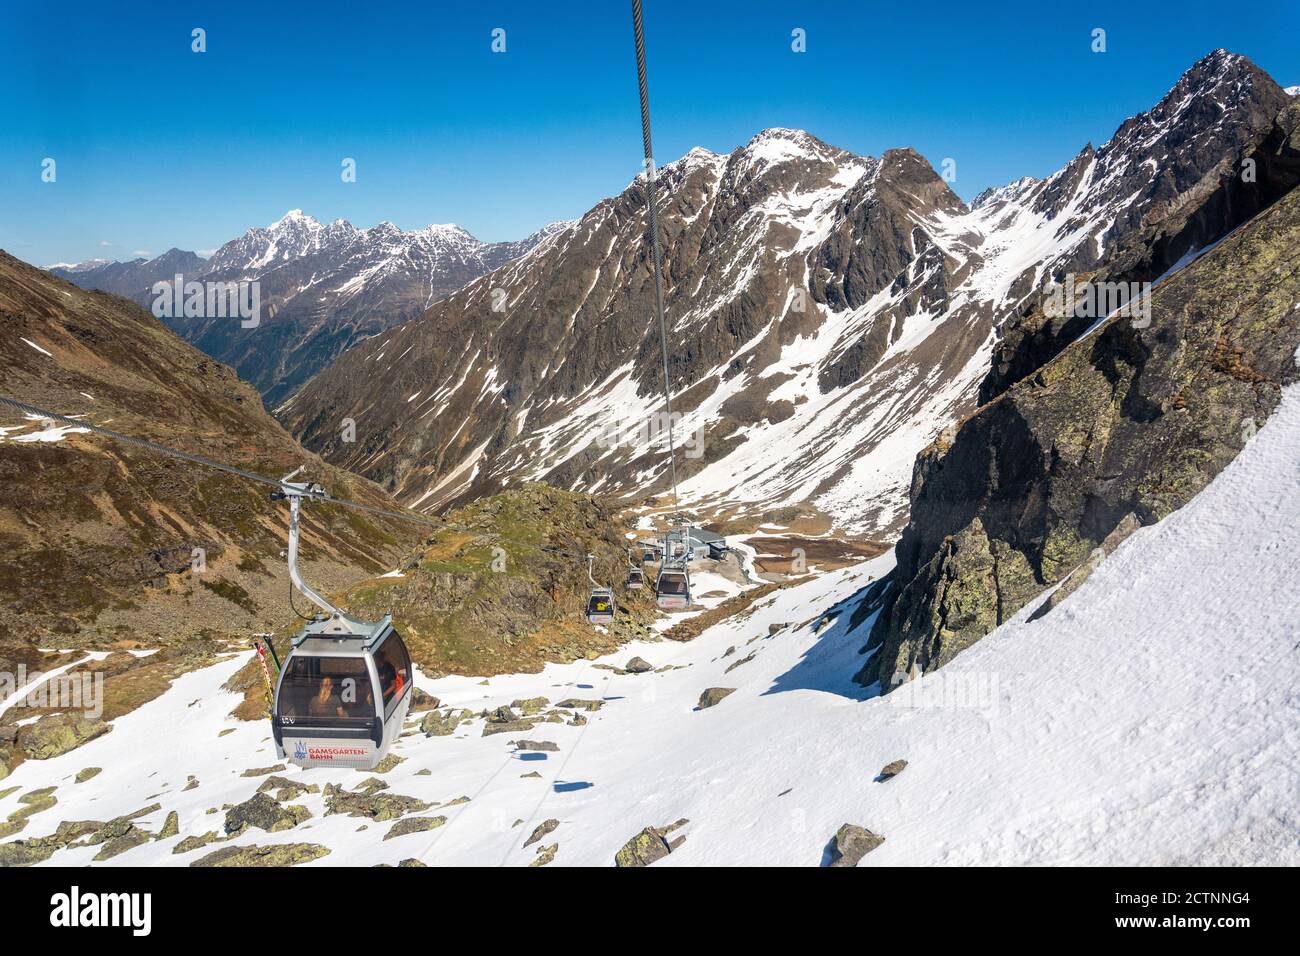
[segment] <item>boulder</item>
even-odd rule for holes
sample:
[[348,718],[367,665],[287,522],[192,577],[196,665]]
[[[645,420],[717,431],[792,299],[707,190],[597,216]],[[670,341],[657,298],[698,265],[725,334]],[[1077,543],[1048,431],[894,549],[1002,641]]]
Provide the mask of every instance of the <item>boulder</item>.
[[628,841],[616,854],[615,861],[617,867],[643,867],[667,856],[684,842],[686,836],[680,836],[670,841],[667,836],[690,821],[684,818],[666,827],[658,827],[648,826]]
[[190,836],[180,840],[173,849],[173,854],[180,854],[196,850],[221,839],[219,835],[216,831],[211,831],[199,836]]
[[830,858],[827,865],[831,867],[855,867],[863,856],[875,849],[884,842],[885,838],[859,826],[846,823],[840,827],[832,839],[828,848]]
[[350,793],[335,785],[327,784],[324,793],[326,804],[326,815],[343,814],[355,817],[364,817],[379,821],[394,820],[408,813],[420,812],[429,808],[430,804],[409,796],[384,792],[370,794]]
[[876,782],[884,782],[896,776],[906,768],[908,762],[903,759],[899,759],[886,764],[875,779]]
[[551,704],[549,699],[543,696],[532,698],[512,701],[511,708],[519,710],[525,716],[530,716],[539,713]]
[[408,712],[413,714],[438,709],[441,705],[441,701],[436,697],[430,695],[418,688],[413,688],[411,694],[411,700]]
[[170,838],[179,834],[179,819],[177,811],[169,812],[161,829],[158,833],[155,838],[159,840]]
[[536,722],[529,720],[519,720],[517,721],[499,723],[490,721],[485,723],[482,735],[484,737],[502,733],[527,731],[534,728]]
[[540,867],[549,864],[554,858],[558,849],[558,842],[547,846],[538,846],[536,858],[527,865],[530,867]]
[[447,818],[441,815],[434,817],[406,817],[395,822],[382,839],[387,840],[412,833],[423,832],[439,828],[446,823]]
[[191,867],[281,867],[297,865],[313,861],[329,854],[330,850],[326,847],[314,844],[300,843],[290,843],[263,847],[245,846],[222,848],[191,863]]
[[[277,801],[284,802],[296,798],[305,793],[319,793],[319,786],[314,784],[308,785],[279,776],[273,776],[267,778],[258,788],[257,793],[268,793],[275,790],[274,796]],[[193,789],[192,785],[187,784],[186,790]],[[197,786],[197,782],[191,778],[192,784]]]
[[17,745],[29,759],[42,760],[59,756],[111,731],[112,725],[102,719],[87,717],[77,713],[60,713],[45,716],[33,723],[20,727],[16,736]]
[[524,842],[523,847],[527,847],[539,841],[544,837],[556,829],[559,825],[559,820],[553,818],[545,821],[536,827],[528,839]]
[[473,715],[469,710],[454,711],[449,709],[445,712],[431,710],[425,715],[420,724],[420,729],[428,736],[442,736],[451,735],[460,723],[472,719]]
[[401,757],[390,753],[385,755],[373,769],[373,773],[383,774],[389,772],[405,760]]
[[554,705],[558,708],[574,710],[582,710],[590,712],[594,712],[600,710],[604,705],[606,701],[599,699],[585,699],[569,698]]
[[653,665],[638,656],[634,656],[625,665],[624,670],[629,673],[637,674],[649,672],[653,671]]
[[251,768],[244,771],[240,777],[249,778],[280,773],[286,769],[285,764],[277,764],[273,766],[262,768]]
[[284,806],[267,794],[259,792],[248,800],[229,809],[225,817],[224,828],[227,835],[232,836],[252,827],[262,829],[268,832],[280,832],[294,827],[310,818],[311,814],[304,806]]
[[698,710],[706,709],[714,706],[731,694],[735,692],[736,688],[715,687],[706,689],[701,695],[698,702]]

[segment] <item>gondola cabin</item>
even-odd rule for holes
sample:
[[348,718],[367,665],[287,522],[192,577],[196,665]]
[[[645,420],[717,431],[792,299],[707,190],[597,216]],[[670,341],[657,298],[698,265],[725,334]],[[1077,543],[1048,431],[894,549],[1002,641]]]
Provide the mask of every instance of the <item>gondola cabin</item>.
[[613,592],[610,588],[597,587],[592,589],[588,602],[586,618],[591,624],[608,624],[614,620],[615,610],[615,602]]
[[683,609],[690,607],[691,599],[689,577],[684,568],[665,568],[660,571],[656,583],[656,595],[657,605],[662,609]]
[[632,590],[638,590],[644,588],[644,573],[641,568],[631,567],[628,572],[625,587]]
[[375,768],[400,734],[411,701],[412,671],[408,650],[388,616],[374,624],[341,616],[311,621],[295,637],[276,686],[272,724],[278,758],[303,767],[345,767],[366,770]]

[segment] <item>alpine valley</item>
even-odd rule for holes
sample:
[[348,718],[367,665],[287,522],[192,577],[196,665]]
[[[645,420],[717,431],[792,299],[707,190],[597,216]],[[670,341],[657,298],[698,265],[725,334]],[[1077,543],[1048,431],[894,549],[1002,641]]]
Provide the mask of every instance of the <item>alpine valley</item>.
[[[5,614],[0,615],[0,656],[6,666],[107,675],[108,707],[93,720],[47,700],[32,712],[24,685],[0,701],[0,865],[1098,865],[1299,864],[1295,586],[1300,564],[1300,99],[1243,56],[1219,48],[1192,65],[1158,101],[1042,179],[1025,177],[963,202],[942,173],[909,147],[856,156],[800,129],[765,129],[726,154],[696,148],[657,171],[679,501],[672,500],[645,178],[518,243],[483,244],[455,226],[325,225],[296,210],[201,257],[175,249],[155,259],[40,268],[0,256],[0,328],[9,397],[275,475],[301,464],[338,494],[391,514],[310,509],[308,568],[338,601],[372,621],[388,610],[410,645],[417,687],[406,725],[373,775],[279,763],[267,729],[264,679],[247,631],[265,627],[282,647],[298,622],[275,607],[285,515],[258,491],[77,427],[0,411]],[[662,613],[651,589],[624,589],[628,543],[662,529],[677,510],[727,544],[691,563],[692,610]],[[152,286],[176,277],[261,283],[262,322],[152,317]],[[589,587],[610,580],[618,594],[613,622],[593,627],[582,614]],[[1140,289],[1135,301],[1099,312],[1083,288]]]

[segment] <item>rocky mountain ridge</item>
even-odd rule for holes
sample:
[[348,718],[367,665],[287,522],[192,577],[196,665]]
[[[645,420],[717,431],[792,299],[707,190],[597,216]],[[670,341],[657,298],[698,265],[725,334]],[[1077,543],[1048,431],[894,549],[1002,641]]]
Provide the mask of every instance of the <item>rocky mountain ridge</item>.
[[96,288],[122,295],[148,308],[155,302],[154,284],[182,274],[187,282],[259,282],[261,314],[257,327],[247,328],[225,316],[161,316],[175,332],[213,357],[232,366],[272,403],[284,397],[348,345],[420,313],[436,300],[538,245],[566,224],[555,223],[517,242],[484,243],[453,223],[404,232],[388,220],[363,230],[340,218],[325,225],[296,208],[265,228],[254,228],[218,248],[209,259],[175,248],[155,258],[51,268],[52,272],[85,288]]
[[[1194,65],[1152,110],[1123,122],[1109,143],[1084,149],[1058,173],[986,192],[968,208],[920,155],[905,149],[860,158],[799,130],[769,129],[726,156],[698,148],[660,171],[673,407],[682,414],[677,438],[695,447],[678,461],[682,497],[705,520],[799,508],[856,531],[885,536],[903,525],[912,460],[944,427],[975,410],[1000,335],[1037,304],[1043,288],[1071,273],[1088,274],[1123,255],[1152,269],[1172,265],[1232,218],[1188,212],[1206,205],[1225,171],[1256,150],[1288,96],[1246,58],[1219,50]],[[409,505],[432,511],[527,479],[634,500],[667,490],[666,433],[655,424],[661,385],[647,253],[644,182],[639,179],[529,254],[466,286],[412,321],[351,348],[275,411],[293,432],[327,459],[371,477]]]

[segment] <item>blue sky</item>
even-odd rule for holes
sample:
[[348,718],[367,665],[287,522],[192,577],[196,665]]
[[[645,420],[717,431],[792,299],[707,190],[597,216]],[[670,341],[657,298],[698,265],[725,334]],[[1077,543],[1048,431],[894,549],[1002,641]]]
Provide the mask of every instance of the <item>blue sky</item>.
[[[575,217],[626,186],[640,166],[640,140],[628,2],[261,2],[71,3],[4,4],[0,20],[0,247],[36,264],[160,253],[171,246],[205,251],[296,206],[324,221],[343,216],[362,228],[386,218],[407,229],[455,221],[486,241],[519,238],[548,221]],[[1142,4],[817,2],[644,0],[657,160],[667,163],[696,145],[727,152],[768,126],[799,127],[853,152],[876,155],[893,146],[913,146],[938,166],[946,156],[957,160],[956,192],[965,197],[1020,176],[1049,174],[1089,141],[1102,143],[1124,118],[1151,106],[1195,60],[1219,45],[1247,55],[1285,86],[1300,84],[1300,4],[1295,2]],[[357,160],[357,182],[342,183],[339,164],[345,156]],[[190,52],[193,27],[207,30],[207,53]],[[1091,30],[1107,30],[1107,53],[1091,53]],[[791,52],[791,30],[806,30],[807,52]],[[40,181],[45,156],[57,161],[57,182]],[[491,52],[492,29],[506,30],[506,53]]]

